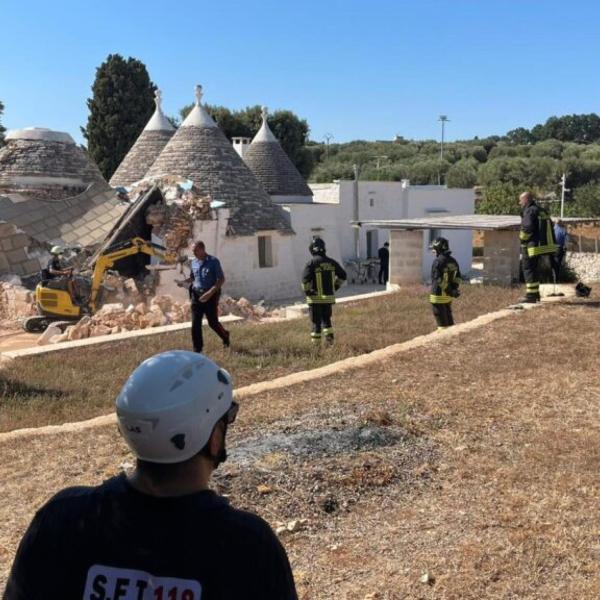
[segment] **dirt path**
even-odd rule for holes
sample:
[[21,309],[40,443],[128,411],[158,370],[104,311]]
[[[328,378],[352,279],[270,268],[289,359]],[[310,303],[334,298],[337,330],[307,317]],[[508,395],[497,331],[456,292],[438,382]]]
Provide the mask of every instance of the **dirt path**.
[[7,334],[0,335],[0,353],[28,348],[36,345],[37,339],[39,338],[39,334],[32,334],[17,330],[16,330]]
[[[381,359],[375,364],[281,389],[266,390],[243,400],[239,422],[231,431],[232,458],[218,474],[217,485],[237,505],[254,509],[275,525],[306,518],[298,532],[281,534],[290,555],[302,599],[497,598],[600,598],[600,528],[597,513],[600,488],[597,475],[600,469],[599,365],[595,350],[600,329],[600,310],[592,307],[554,306],[490,323],[485,328],[438,340],[432,345]],[[0,562],[5,575],[20,536],[38,506],[63,485],[95,484],[117,472],[131,457],[116,434],[114,423],[61,435],[30,436],[0,442],[0,479],[4,484]],[[527,343],[529,334],[545,332],[541,343]],[[269,493],[259,493],[257,485],[267,486]]]

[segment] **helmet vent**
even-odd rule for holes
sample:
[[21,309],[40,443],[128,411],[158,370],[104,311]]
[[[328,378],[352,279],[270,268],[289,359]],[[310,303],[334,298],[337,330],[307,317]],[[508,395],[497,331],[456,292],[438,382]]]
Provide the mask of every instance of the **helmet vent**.
[[168,390],[171,392],[173,391],[182,385],[183,385],[183,381],[181,379],[177,379],[172,385],[170,389]]
[[226,385],[228,385],[230,382],[227,376],[223,370],[219,369],[217,372],[217,379],[222,383]]
[[175,447],[179,450],[184,450],[185,446],[185,434],[180,433],[173,436],[170,441],[172,442]]

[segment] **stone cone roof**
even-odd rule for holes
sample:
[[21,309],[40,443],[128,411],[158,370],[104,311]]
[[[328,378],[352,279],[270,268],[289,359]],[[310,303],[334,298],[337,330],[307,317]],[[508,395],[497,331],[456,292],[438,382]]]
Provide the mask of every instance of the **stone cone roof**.
[[161,102],[161,92],[157,90],[155,99],[156,105],[155,111],[144,129],[115,172],[110,180],[110,184],[114,187],[127,187],[144,178],[146,173],[174,134],[175,130],[162,111]]
[[270,129],[267,122],[267,109],[263,106],[263,123],[244,155],[244,160],[268,194],[272,196],[303,196],[312,197],[312,193],[305,180],[291,161]]
[[236,152],[221,130],[200,104],[201,88],[197,85],[197,102],[188,116],[165,147],[146,175],[147,179],[172,175],[192,180],[201,193],[210,196],[211,200],[223,202],[230,210],[230,214],[227,231],[229,235],[253,235],[260,230],[278,230],[285,233],[293,233],[289,223],[289,217],[281,208],[273,203],[250,170]]
[[102,174],[83,148],[75,144],[74,140],[68,134],[41,128],[29,128],[20,130],[9,131],[6,137],[6,145],[0,149],[0,193],[16,190],[23,191],[39,191],[43,197],[46,190],[53,199],[72,196],[74,192],[83,191],[91,184],[104,181]]

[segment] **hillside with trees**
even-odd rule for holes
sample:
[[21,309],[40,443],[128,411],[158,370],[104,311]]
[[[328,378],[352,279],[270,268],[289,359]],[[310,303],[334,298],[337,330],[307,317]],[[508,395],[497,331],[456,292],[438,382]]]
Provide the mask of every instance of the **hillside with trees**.
[[321,182],[353,178],[353,164],[360,165],[360,179],[397,181],[408,178],[413,184],[433,184],[444,183],[450,187],[465,187],[482,186],[481,200],[478,205],[478,211],[488,213],[518,213],[516,198],[523,189],[531,189],[540,197],[552,200],[560,199],[560,179],[563,173],[567,174],[566,213],[579,216],[600,216],[600,118],[597,114],[553,117],[529,130],[524,128],[515,129],[502,136],[445,143],[443,157],[440,161],[440,142],[435,140],[407,140],[399,137],[394,141],[355,141],[343,144],[308,144],[307,149],[311,152],[314,165],[310,181]]

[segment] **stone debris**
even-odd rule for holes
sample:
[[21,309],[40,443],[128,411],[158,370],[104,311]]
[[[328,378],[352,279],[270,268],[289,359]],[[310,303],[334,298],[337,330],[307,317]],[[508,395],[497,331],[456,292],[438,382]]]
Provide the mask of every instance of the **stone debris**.
[[[191,320],[191,309],[189,301],[179,301],[168,295],[155,295],[156,283],[156,273],[151,273],[142,279],[129,278],[120,276],[114,272],[108,272],[104,277],[100,309],[93,315],[83,317],[79,322],[69,325],[62,323],[59,330],[53,325],[41,335],[37,342],[39,345],[83,339],[98,336],[153,327],[187,322]],[[35,301],[35,293],[22,285],[19,276],[6,276],[0,283],[0,326],[3,331],[18,330],[25,318],[38,314]],[[237,299],[223,293],[219,305],[219,314],[224,315],[233,315],[257,322],[283,316],[284,309],[268,309],[262,301],[254,304],[244,297]]]
[[[135,303],[125,304],[121,302],[113,302],[105,304],[93,315],[85,316],[76,323],[69,325],[62,331],[52,325],[39,338],[38,345],[71,341],[129,331],[145,329],[160,326],[189,322],[191,318],[191,307],[189,301],[180,302],[168,295],[160,295]],[[269,316],[269,312],[263,304],[254,305],[244,298],[237,300],[225,295],[221,300],[219,307],[220,315],[231,314],[254,320],[259,320],[265,316]]]
[[282,535],[286,533],[295,533],[302,530],[306,528],[308,524],[308,519],[304,518],[300,519],[296,519],[285,523],[277,522],[275,531],[277,535]]
[[162,177],[154,180],[145,180],[135,185],[129,194],[132,201],[143,197],[155,184],[160,188],[164,202],[157,202],[145,208],[145,219],[147,224],[153,226],[153,234],[161,239],[168,251],[176,254],[189,246],[193,233],[193,222],[212,219],[211,204],[211,198],[203,193],[189,180],[182,180],[172,177]]
[[0,281],[0,330],[4,331],[19,328],[21,319],[37,314],[33,292],[22,286],[20,278],[16,276],[13,276]]

